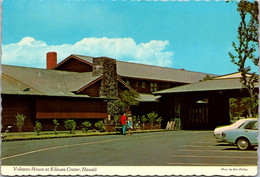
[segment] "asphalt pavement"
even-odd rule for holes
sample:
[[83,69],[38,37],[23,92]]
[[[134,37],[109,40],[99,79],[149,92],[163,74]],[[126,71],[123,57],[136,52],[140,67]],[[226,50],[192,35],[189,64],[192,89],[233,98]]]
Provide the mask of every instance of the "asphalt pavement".
[[162,132],[141,134],[125,135],[97,136],[72,138],[68,138],[22,141],[2,142],[2,152],[1,161],[2,165],[21,166],[108,166],[257,166],[257,149],[245,151],[238,150],[236,146],[230,146],[224,143],[217,143],[214,137],[212,131],[169,131],[167,132]]

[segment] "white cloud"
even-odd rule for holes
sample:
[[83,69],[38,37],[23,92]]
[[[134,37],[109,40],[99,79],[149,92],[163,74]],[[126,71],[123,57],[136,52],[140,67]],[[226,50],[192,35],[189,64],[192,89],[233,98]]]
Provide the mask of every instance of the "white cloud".
[[138,44],[131,38],[84,38],[74,44],[51,45],[47,45],[44,41],[38,41],[31,37],[25,37],[17,43],[10,44],[2,46],[3,55],[2,56],[2,64],[34,67],[45,68],[46,66],[46,53],[50,51],[56,51],[58,55],[58,63],[67,57],[72,54],[77,54],[90,56],[97,57],[101,56],[105,56],[119,60],[124,61],[130,61],[138,63],[148,64],[160,66],[171,66],[173,58],[173,52],[168,51],[164,51],[167,45],[169,45],[169,41],[153,40],[146,43],[142,43]]

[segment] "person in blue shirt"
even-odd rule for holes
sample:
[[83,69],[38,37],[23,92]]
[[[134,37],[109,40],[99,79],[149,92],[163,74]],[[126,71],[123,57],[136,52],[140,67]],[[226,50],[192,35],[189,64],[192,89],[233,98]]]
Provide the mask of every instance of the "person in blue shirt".
[[127,127],[129,131],[129,135],[131,135],[131,130],[133,127],[132,119],[131,114],[129,114],[127,123]]

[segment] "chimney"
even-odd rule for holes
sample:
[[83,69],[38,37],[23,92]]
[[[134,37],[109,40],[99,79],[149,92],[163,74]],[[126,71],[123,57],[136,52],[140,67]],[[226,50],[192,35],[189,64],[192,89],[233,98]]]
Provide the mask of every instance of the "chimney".
[[116,61],[117,60],[106,57],[100,57],[96,58],[93,58],[93,76],[103,76],[99,96],[112,97],[117,97],[118,95],[117,73],[116,65]]
[[47,69],[50,69],[57,64],[57,53],[55,52],[48,52],[46,56],[47,58]]

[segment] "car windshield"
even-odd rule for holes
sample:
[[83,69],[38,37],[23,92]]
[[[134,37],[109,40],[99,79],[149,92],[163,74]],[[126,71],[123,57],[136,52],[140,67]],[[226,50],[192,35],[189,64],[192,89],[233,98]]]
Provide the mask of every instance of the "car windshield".
[[235,128],[238,128],[242,126],[240,125],[243,125],[246,120],[247,119],[242,119],[240,120],[239,120],[233,124],[231,126]]

